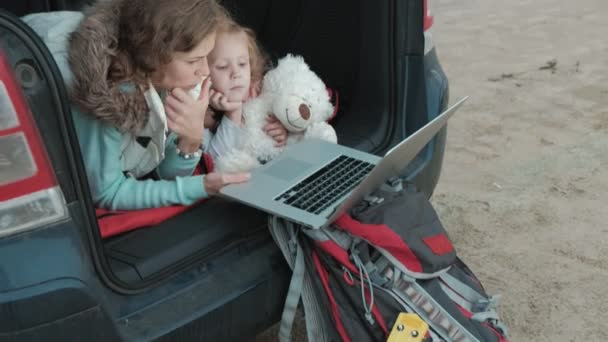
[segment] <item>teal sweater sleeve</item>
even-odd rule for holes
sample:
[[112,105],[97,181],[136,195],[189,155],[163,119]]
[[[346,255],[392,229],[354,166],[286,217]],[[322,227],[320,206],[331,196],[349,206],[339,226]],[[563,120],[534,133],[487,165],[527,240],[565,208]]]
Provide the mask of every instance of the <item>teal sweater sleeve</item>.
[[[176,161],[170,153],[168,156],[169,160],[164,161],[163,167],[165,171],[163,175],[164,180],[139,180],[131,177],[127,177],[123,174],[120,161],[122,134],[115,128],[107,125],[73,108],[73,116],[76,129],[93,200],[97,207],[113,210],[131,210],[158,207],[177,204],[188,205],[193,203],[200,199],[207,197],[204,187],[204,180],[202,175],[190,176],[193,168],[190,161],[181,167],[176,165]],[[176,167],[175,173],[171,175],[168,171],[170,164]]]
[[173,132],[167,137],[167,141],[165,147],[165,157],[157,168],[157,173],[161,179],[174,179],[178,176],[191,176],[195,168],[199,161],[197,158],[186,159],[179,156],[177,152],[175,141],[177,137]]

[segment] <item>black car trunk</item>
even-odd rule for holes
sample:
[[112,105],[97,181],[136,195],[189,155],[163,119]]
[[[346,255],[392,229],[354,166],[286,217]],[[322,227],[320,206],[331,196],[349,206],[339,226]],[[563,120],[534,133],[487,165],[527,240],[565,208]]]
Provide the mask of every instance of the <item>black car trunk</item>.
[[[404,59],[406,55],[417,55],[421,54],[422,25],[415,26],[415,32],[407,32],[409,18],[421,17],[421,1],[360,1],[340,0],[332,1],[310,0],[279,1],[275,0],[227,0],[222,1],[239,22],[255,30],[262,44],[274,60],[288,53],[303,55],[313,70],[332,88],[339,92],[339,111],[332,123],[337,130],[340,143],[373,153],[380,153],[405,136],[406,128],[405,108],[424,108],[424,96],[407,104],[406,93],[413,85],[423,88],[420,75],[407,74],[409,59]],[[253,209],[219,199],[210,199],[183,213],[156,226],[141,229],[102,241],[99,237],[95,238],[100,269],[116,291],[138,291],[154,284],[169,275],[198,263],[212,260],[218,256],[239,249],[250,249],[272,243],[266,229],[266,215]],[[74,9],[81,9],[84,1],[72,0],[31,0],[0,5],[18,15],[39,11]],[[98,234],[98,227],[92,227],[93,234]],[[87,210],[92,217],[93,208]],[[405,29],[395,29],[396,25]]]

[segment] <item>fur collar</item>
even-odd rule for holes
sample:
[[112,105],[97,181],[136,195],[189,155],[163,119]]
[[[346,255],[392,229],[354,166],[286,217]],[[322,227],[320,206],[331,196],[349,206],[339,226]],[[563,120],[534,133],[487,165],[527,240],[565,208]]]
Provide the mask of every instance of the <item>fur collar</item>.
[[121,90],[120,84],[108,81],[107,77],[110,66],[111,58],[117,54],[117,47],[120,3],[125,0],[110,0],[108,1],[99,1],[88,9],[78,27],[72,34],[69,41],[69,64],[74,76],[74,81],[70,91],[70,95],[73,102],[91,115],[123,132],[135,133],[143,127],[149,118],[148,108],[141,88],[135,86],[132,92]]

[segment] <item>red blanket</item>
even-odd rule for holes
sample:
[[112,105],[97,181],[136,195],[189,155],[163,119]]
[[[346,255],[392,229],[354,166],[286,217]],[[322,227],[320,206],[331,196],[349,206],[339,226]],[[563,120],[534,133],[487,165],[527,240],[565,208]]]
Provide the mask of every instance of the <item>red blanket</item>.
[[[102,238],[106,238],[140,228],[156,225],[189,209],[193,206],[176,205],[165,207],[138,210],[120,211],[113,211],[97,208],[96,215]],[[210,173],[213,169],[213,159],[208,155],[204,155],[200,162],[205,165],[199,165],[195,171],[195,174],[199,174],[206,170]]]

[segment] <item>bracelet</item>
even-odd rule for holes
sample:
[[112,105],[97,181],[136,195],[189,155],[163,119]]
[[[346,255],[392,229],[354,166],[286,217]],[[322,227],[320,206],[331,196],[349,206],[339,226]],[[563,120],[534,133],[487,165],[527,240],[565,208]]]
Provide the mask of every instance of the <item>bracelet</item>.
[[194,152],[190,153],[186,153],[180,150],[178,146],[179,142],[179,139],[175,139],[175,147],[177,155],[182,158],[187,160],[194,159],[192,158],[200,159],[203,153],[203,145],[201,144],[198,149]]

